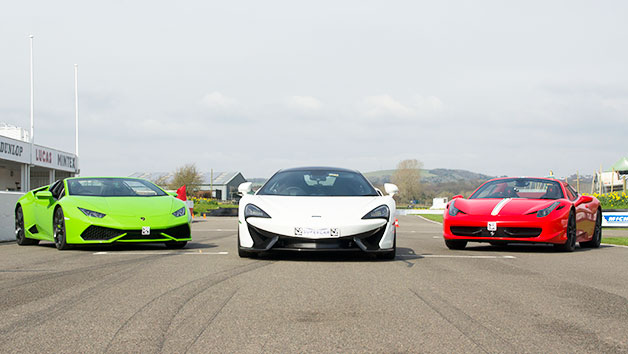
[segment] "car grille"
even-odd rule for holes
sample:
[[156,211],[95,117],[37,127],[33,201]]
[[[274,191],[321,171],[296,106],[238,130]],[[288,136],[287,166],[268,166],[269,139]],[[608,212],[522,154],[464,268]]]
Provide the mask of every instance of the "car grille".
[[188,223],[165,229],[152,229],[150,235],[142,235],[140,230],[123,230],[91,225],[80,236],[85,240],[109,240],[117,237],[123,234],[127,234],[118,240],[139,240],[168,239],[164,234],[177,239],[183,239],[190,238],[191,231]]
[[495,232],[491,233],[487,228],[483,227],[455,226],[451,226],[450,229],[453,235],[458,236],[481,237],[495,237],[518,238],[526,238],[537,237],[542,233],[542,228],[507,227],[499,228]]

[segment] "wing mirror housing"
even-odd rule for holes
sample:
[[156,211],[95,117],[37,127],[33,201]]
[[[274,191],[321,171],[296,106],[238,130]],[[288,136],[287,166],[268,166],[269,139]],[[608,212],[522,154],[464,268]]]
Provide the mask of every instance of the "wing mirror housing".
[[384,188],[387,194],[391,196],[393,196],[399,192],[397,185],[390,183],[385,183],[384,186]]
[[176,198],[177,197],[177,193],[175,192],[167,192],[167,194]]
[[452,200],[457,199],[463,198],[463,196],[461,195],[456,195],[452,197]]
[[577,200],[575,204],[576,206],[580,206],[578,205],[589,203],[593,201],[593,197],[585,195],[581,195]]
[[40,200],[44,200],[51,199],[52,197],[52,193],[49,191],[40,191],[36,193],[35,192],[35,197]]
[[251,192],[252,188],[252,182],[244,182],[238,186],[238,193],[241,195],[249,194]]

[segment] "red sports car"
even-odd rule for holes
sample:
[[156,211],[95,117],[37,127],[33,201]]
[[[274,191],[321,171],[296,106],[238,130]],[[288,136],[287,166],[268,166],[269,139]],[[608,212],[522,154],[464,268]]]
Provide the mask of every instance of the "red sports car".
[[600,246],[602,230],[601,226],[602,212],[599,201],[591,196],[579,196],[568,183],[549,178],[514,177],[493,179],[486,182],[473,192],[468,200],[456,195],[448,205],[444,213],[444,237],[447,247],[451,249],[464,249],[468,242],[486,242],[496,245],[527,242],[552,244],[560,250],[570,252],[574,250],[577,241],[583,247],[596,248]]

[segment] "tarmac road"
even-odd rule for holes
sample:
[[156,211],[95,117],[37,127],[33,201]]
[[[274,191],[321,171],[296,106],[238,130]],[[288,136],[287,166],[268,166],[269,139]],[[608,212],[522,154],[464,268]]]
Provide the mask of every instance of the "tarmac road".
[[599,249],[578,249],[573,253],[556,253],[548,246],[527,246],[493,247],[474,243],[464,251],[449,251],[442,241],[441,226],[412,216],[399,217],[397,260],[377,261],[359,254],[271,254],[258,259],[239,259],[236,250],[236,218],[210,218],[193,223],[193,241],[184,250],[170,251],[159,245],[91,248],[58,252],[51,243],[22,247],[12,243],[0,243],[0,352],[192,352],[443,352],[493,353],[498,352],[628,352],[628,248],[604,246]]

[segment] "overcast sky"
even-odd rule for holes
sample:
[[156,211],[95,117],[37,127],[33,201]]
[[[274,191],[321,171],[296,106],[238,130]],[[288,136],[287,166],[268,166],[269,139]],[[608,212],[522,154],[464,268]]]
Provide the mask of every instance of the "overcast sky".
[[169,171],[192,161],[202,171],[240,170],[247,177],[266,177],[281,168],[308,165],[332,165],[368,171],[394,168],[401,159],[416,158],[427,168],[457,168],[495,175],[545,175],[551,170],[560,175],[591,173],[602,164],[606,168],[628,152],[628,2],[622,1],[197,1],[9,1],[0,6],[0,121],[29,128],[29,34],[35,34],[36,143],[67,151],[74,151],[74,107],[73,64],[79,63],[80,109],[80,164],[82,175],[128,175],[136,171]]

